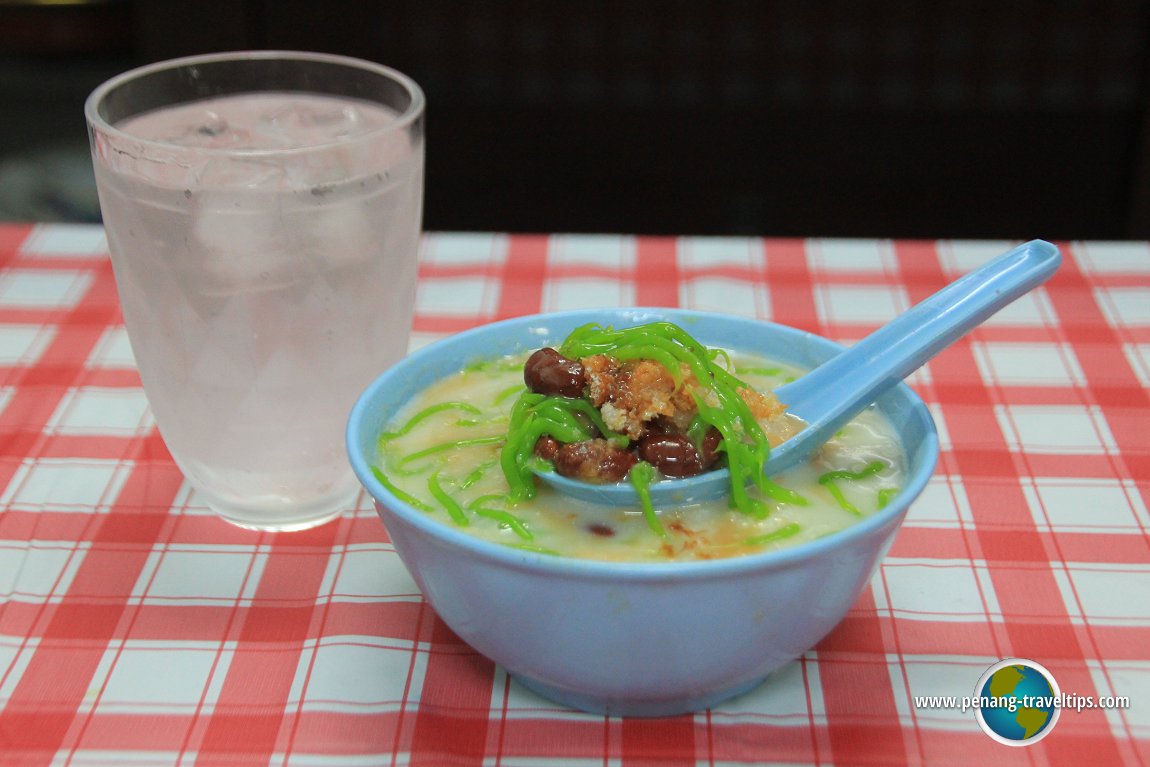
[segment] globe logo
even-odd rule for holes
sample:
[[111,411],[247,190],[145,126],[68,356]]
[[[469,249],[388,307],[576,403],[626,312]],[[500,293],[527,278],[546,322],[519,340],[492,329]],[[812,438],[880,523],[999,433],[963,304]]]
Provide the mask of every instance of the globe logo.
[[990,667],[980,678],[975,689],[975,713],[979,725],[988,736],[1002,744],[1012,746],[1026,746],[1038,742],[1052,731],[1060,713],[1059,701],[1061,693],[1056,681],[1047,669],[1034,661],[1014,658],[1004,660]]

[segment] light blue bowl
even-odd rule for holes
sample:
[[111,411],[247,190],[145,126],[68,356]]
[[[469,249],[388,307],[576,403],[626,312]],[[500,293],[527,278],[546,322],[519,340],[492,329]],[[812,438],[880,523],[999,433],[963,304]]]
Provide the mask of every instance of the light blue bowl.
[[703,343],[758,353],[811,368],[842,351],[840,345],[803,331],[751,319],[685,310],[636,308],[617,310],[588,310],[520,317],[463,332],[417,351],[381,375],[364,391],[351,413],[346,440],[352,467],[372,498],[397,551],[431,605],[450,628],[476,650],[501,665],[523,685],[556,702],[587,711],[617,715],[661,716],[701,710],[757,686],[771,672],[810,649],[842,619],[869,581],[896,534],[911,502],[919,495],[933,471],[939,449],[935,425],[923,401],[903,383],[877,401],[900,434],[910,462],[906,486],[885,508],[838,533],[784,550],[729,559],[679,563],[619,563],[560,558],[506,547],[469,536],[441,515],[423,513],[393,496],[370,472],[379,433],[417,392],[474,361],[559,343],[575,327],[588,322],[625,326],[657,320],[675,321]]

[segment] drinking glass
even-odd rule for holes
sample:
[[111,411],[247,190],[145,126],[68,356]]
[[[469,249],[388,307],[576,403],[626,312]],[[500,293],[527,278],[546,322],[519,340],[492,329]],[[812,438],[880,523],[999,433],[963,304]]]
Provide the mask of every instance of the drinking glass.
[[198,498],[222,517],[241,526],[264,530],[304,529],[333,518],[352,503],[359,489],[342,446],[346,418],[360,390],[406,351],[412,322],[423,189],[423,93],[412,79],[376,63],[326,54],[265,51],[215,54],[156,63],[117,76],[94,90],[84,106],[99,197],[124,319],[141,378],[160,433]]

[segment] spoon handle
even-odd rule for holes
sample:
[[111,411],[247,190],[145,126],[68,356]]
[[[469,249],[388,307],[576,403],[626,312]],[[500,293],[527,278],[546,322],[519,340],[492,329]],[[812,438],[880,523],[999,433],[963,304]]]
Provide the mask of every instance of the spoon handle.
[[[882,389],[908,376],[932,357],[1003,307],[1047,280],[1057,269],[1061,261],[1059,250],[1049,242],[1033,240],[1008,251],[942,289],[812,372],[777,390],[780,400],[805,419],[811,428],[831,436],[854,413],[871,402]],[[853,395],[844,398],[844,389]]]

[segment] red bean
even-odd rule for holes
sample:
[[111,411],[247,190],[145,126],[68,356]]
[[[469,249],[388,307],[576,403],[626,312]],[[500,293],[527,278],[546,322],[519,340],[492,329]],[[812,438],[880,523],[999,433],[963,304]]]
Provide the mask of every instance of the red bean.
[[651,464],[663,474],[672,477],[687,477],[699,474],[703,471],[703,463],[698,451],[687,436],[679,434],[651,434],[641,440],[638,447],[639,458]]
[[555,395],[574,398],[582,396],[586,383],[584,369],[579,361],[565,358],[554,349],[549,347],[545,347],[536,351],[528,358],[524,368],[524,382],[531,391],[546,395]]
[[555,469],[560,475],[593,483],[608,483],[622,481],[637,461],[636,456],[632,453],[617,447],[602,438],[566,444],[559,448],[554,460]]
[[720,454],[716,451],[723,438],[721,433],[716,428],[711,427],[705,435],[699,448],[700,455],[704,469],[710,468],[718,459]]
[[557,440],[549,435],[542,435],[536,442],[534,446],[534,453],[541,458],[553,461],[561,445]]

